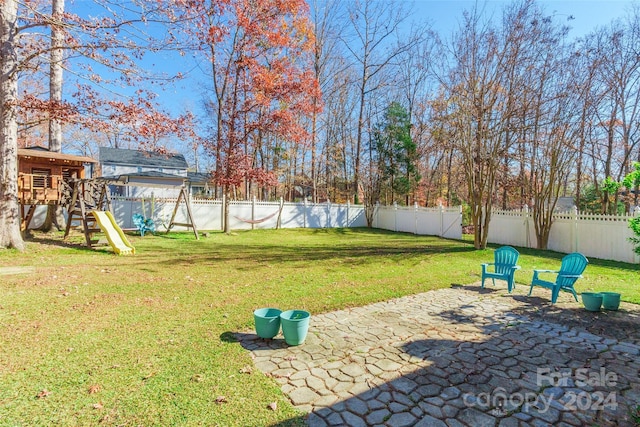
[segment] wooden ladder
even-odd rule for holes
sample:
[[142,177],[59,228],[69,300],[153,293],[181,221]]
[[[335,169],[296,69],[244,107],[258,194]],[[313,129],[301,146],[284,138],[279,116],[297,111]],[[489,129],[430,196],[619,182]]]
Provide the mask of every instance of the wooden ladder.
[[80,222],[82,226],[87,247],[92,247],[100,242],[100,239],[93,239],[94,234],[101,232],[96,219],[92,214],[92,210],[111,211],[111,201],[106,182],[99,182],[95,180],[82,179],[74,181],[71,199],[67,208],[69,216],[64,236],[64,240],[68,237],[73,221]]

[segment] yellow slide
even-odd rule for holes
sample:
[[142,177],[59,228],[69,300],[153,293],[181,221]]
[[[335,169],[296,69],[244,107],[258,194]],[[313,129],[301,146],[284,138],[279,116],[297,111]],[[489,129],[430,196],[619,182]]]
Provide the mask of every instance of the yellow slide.
[[96,220],[99,226],[105,234],[108,241],[117,255],[135,254],[135,249],[128,240],[126,236],[116,222],[110,211],[100,211],[94,210],[92,213]]

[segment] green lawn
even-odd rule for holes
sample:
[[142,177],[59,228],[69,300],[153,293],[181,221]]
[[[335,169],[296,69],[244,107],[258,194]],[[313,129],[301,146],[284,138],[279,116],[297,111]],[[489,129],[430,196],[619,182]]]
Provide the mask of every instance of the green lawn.
[[[191,234],[131,236],[137,255],[117,257],[107,250],[89,250],[81,246],[63,243],[59,234],[46,238],[36,234],[23,254],[9,250],[0,251],[0,267],[35,266],[37,272],[0,276],[0,426],[66,425],[106,425],[147,426],[200,425],[241,426],[298,425],[301,419],[281,393],[276,382],[254,370],[245,369],[252,364],[249,354],[230,338],[233,332],[253,329],[252,311],[259,307],[298,308],[320,313],[479,280],[480,263],[492,260],[491,250],[475,251],[471,243],[365,229],[336,229],[328,230],[262,230],[225,235],[217,232],[197,242]],[[640,303],[637,265],[592,260],[576,290],[618,290],[626,301]],[[520,248],[522,268],[515,278],[519,284],[529,283],[533,268],[557,268],[562,254]],[[275,411],[268,407],[273,402],[278,403]]]

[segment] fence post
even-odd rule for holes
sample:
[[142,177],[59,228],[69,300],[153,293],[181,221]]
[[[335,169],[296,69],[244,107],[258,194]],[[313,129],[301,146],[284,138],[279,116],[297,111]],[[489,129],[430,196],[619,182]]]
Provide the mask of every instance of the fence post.
[[350,200],[347,200],[346,205],[346,222],[345,226],[347,229],[350,225],[349,216],[350,204]]
[[376,201],[374,210],[373,214],[372,223],[374,228],[379,228],[379,221],[378,219],[380,202],[378,201]]
[[529,210],[528,205],[524,205],[522,212],[524,220],[525,237],[525,247],[529,248],[531,247],[530,236],[529,212]]
[[440,237],[443,237],[443,220],[444,210],[443,206],[441,202],[439,202],[439,222],[440,234],[439,232]]
[[252,198],[251,211],[251,218],[252,222],[251,223],[251,229],[254,230],[255,228],[255,222],[254,224],[255,218],[255,209],[256,201],[256,197],[255,194]]
[[226,196],[227,195],[223,194],[222,199],[220,221],[220,230],[224,231],[224,217],[226,202]]
[[397,227],[397,223],[398,207],[397,202],[395,202],[393,203],[394,211],[394,232],[396,232],[398,231]]
[[329,199],[327,199],[327,205],[326,210],[327,214],[326,221],[324,228],[331,228],[331,216],[330,218],[331,212],[331,203]]
[[579,244],[579,238],[577,230],[578,226],[578,208],[575,206],[573,206],[573,213],[574,217],[572,230],[573,236],[572,242],[573,244],[572,252],[578,252]]
[[414,202],[414,234],[418,235],[418,203],[416,202]]
[[[633,254],[633,262],[637,264],[638,263],[640,262],[640,254],[637,254],[634,249]],[[633,211],[632,213],[633,217],[635,217],[640,216],[640,206],[636,206]],[[627,221],[627,226],[629,226],[629,224]]]
[[305,197],[303,203],[303,228],[307,228],[306,218],[307,214],[307,206],[308,204],[307,197]]

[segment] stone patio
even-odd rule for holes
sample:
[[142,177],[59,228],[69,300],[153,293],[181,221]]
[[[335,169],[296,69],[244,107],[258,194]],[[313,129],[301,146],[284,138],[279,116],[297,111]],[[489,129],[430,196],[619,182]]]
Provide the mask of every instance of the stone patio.
[[[533,297],[525,297],[527,289],[519,285],[513,295],[476,286],[459,286],[373,304],[363,307],[312,316],[309,334],[303,346],[286,346],[281,334],[272,340],[259,339],[253,332],[236,334],[241,345],[250,351],[257,368],[277,381],[294,406],[307,414],[308,426],[475,426],[635,426],[629,411],[640,404],[640,347],[635,339],[626,340],[592,332],[580,326],[557,323],[563,316],[527,315]],[[564,302],[552,307],[542,296],[538,299],[546,310],[584,310],[566,294]],[[598,323],[598,316],[586,312],[586,324]],[[611,314],[624,318],[625,310]]]

